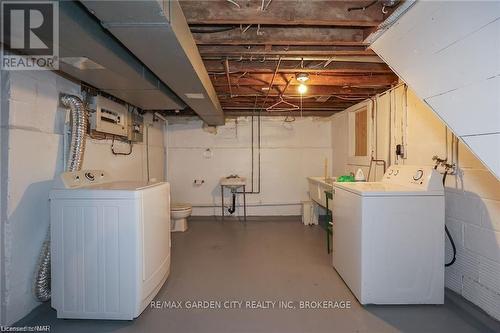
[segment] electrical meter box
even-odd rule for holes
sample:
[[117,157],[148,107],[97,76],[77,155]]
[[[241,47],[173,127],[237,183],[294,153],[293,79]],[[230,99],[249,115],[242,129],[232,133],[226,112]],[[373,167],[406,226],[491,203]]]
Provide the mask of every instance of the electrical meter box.
[[129,135],[129,130],[128,125],[129,115],[127,107],[110,99],[100,96],[95,96],[89,106],[91,110],[90,115],[90,123],[91,129],[102,133],[106,133],[119,136],[128,137]]
[[133,142],[142,142],[143,140],[144,126],[144,120],[142,115],[135,113],[130,113],[129,124],[129,132],[128,139]]

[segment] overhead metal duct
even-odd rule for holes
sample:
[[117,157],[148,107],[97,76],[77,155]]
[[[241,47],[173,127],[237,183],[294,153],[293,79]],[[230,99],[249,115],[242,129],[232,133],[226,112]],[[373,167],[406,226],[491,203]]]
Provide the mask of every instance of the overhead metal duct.
[[209,77],[178,1],[91,1],[83,0],[82,3],[101,21],[103,25],[166,84],[209,125],[219,125],[224,124],[224,115],[214,88]]
[[61,1],[59,6],[60,28],[60,70],[74,77],[98,88],[127,102],[146,110],[166,109],[170,110],[186,108],[186,104],[180,99],[125,47],[105,29],[101,26],[99,21],[88,12],[79,2],[69,1]]

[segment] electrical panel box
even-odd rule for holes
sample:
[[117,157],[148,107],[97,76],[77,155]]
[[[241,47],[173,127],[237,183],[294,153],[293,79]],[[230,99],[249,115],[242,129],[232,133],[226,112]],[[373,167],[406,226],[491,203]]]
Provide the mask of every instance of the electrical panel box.
[[102,133],[106,133],[119,136],[128,137],[129,133],[128,122],[129,115],[127,107],[110,99],[100,96],[94,96],[89,107],[91,108],[90,119],[90,123],[91,129]]
[[135,113],[130,113],[129,122],[129,132],[128,139],[133,142],[142,142],[143,140],[144,126],[144,120],[142,115]]

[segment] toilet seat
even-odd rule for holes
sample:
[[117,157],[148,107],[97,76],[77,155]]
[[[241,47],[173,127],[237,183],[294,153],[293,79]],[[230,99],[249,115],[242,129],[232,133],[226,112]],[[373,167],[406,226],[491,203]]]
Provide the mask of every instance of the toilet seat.
[[192,205],[185,203],[175,203],[171,204],[171,211],[181,211],[188,210],[192,209]]

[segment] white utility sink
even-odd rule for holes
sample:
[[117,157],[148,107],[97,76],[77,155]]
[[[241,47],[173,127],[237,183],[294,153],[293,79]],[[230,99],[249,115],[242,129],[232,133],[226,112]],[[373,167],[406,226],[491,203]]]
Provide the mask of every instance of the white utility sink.
[[220,183],[221,186],[229,187],[231,189],[236,189],[238,188],[246,185],[246,179],[245,177],[241,177],[237,175],[229,175],[231,176],[221,178]]
[[[333,187],[332,185],[336,180],[336,178],[332,178],[316,177],[308,177],[310,198],[314,201],[321,206],[326,207],[326,200],[325,191],[332,191]],[[329,207],[331,207],[331,202],[329,202]]]

